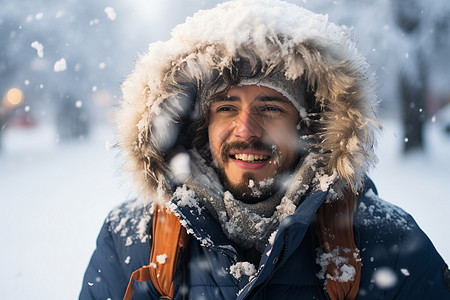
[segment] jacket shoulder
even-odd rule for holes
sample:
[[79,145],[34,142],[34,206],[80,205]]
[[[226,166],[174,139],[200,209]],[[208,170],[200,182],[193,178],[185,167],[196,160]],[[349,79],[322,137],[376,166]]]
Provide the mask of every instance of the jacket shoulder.
[[381,199],[373,189],[369,188],[364,194],[358,204],[357,210],[355,214],[355,223],[358,227],[370,229],[371,228],[387,230],[388,233],[396,233],[401,235],[413,229],[417,225],[413,218],[405,211],[397,206]]
[[118,258],[118,262],[121,266],[126,277],[129,278],[132,272],[149,263],[151,243],[152,221],[152,216],[149,212],[149,207],[138,200],[133,200],[122,203],[111,210],[105,221],[104,228],[100,233],[97,242],[97,249],[103,244],[109,243],[113,246]]
[[373,299],[377,297],[391,299],[450,299],[450,293],[445,287],[441,269],[446,265],[427,236],[420,228],[411,215],[400,208],[380,198],[370,187],[365,193],[360,201],[354,218],[357,231],[362,262],[362,270],[360,296],[364,295],[369,298],[361,297],[361,299]]
[[151,215],[149,212],[149,206],[137,200],[132,200],[120,204],[111,210],[105,221],[108,230],[113,235],[117,236],[118,239],[121,239],[125,246],[129,246],[138,242],[145,243],[149,240],[149,224],[151,219]]
[[101,229],[97,239],[96,247],[85,273],[80,299],[99,299],[103,298],[120,299],[123,297],[127,285],[132,272],[149,263],[150,252],[148,243],[151,239],[149,234],[151,219],[151,215],[146,213],[147,209],[143,204],[136,200],[132,200],[121,204],[110,211]]

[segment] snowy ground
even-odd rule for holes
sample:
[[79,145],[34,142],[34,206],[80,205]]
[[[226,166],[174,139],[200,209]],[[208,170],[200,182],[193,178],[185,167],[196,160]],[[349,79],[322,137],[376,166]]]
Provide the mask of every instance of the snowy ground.
[[[51,126],[42,126],[34,129],[8,129],[4,136],[4,151],[0,155],[0,178],[1,186],[0,235],[3,241],[0,250],[2,265],[0,281],[3,299],[77,299],[83,274],[95,245],[95,239],[105,216],[114,205],[132,196],[127,180],[118,173],[119,165],[116,150],[107,151],[105,145],[115,142],[113,130],[106,126],[98,126],[87,141],[64,144],[55,144],[55,134]],[[401,133],[399,125],[393,122],[386,122],[379,148],[380,162],[377,169],[371,173],[382,197],[402,207],[413,215],[423,230],[427,233],[445,260],[450,263],[450,241],[448,237],[450,206],[447,189],[450,177],[450,136],[444,136],[439,122],[429,124],[427,131],[428,148],[425,154],[415,154],[405,158],[400,155]]]

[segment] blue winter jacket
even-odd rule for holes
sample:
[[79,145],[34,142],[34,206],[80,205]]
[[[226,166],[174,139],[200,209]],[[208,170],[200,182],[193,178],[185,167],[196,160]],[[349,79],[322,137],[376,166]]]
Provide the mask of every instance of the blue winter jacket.
[[[311,229],[311,220],[328,192],[317,191],[304,200],[293,215],[285,218],[280,225],[273,245],[269,245],[263,254],[256,274],[250,278],[246,276],[236,279],[230,272],[230,267],[243,259],[241,255],[223,233],[220,226],[205,209],[200,212],[181,207],[181,216],[194,232],[175,280],[174,299],[329,299],[322,280],[316,275],[320,269],[316,262],[316,245]],[[368,179],[365,191],[354,217],[354,226],[362,263],[360,287],[357,299],[450,299],[448,268],[428,238],[409,215],[399,208],[380,199],[372,182]],[[97,242],[97,247],[91,259],[84,278],[80,299],[122,299],[132,272],[149,263],[151,238],[148,234],[151,230],[151,216],[146,214],[145,209],[135,202],[128,202],[121,205],[110,213],[101,230]],[[158,293],[151,282],[133,282],[134,292],[132,299],[159,299]]]

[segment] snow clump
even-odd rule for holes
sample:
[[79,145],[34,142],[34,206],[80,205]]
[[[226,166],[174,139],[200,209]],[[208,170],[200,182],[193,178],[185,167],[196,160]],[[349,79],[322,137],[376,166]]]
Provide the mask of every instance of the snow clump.
[[278,232],[278,230],[275,230],[270,236],[268,242],[269,240],[270,245],[273,245],[275,241],[275,238]]
[[[338,255],[342,252],[349,253],[351,249],[338,247],[329,252],[329,247],[330,248],[326,242],[325,247],[327,251],[326,253],[322,247],[316,249],[317,253],[316,262],[322,269],[315,275],[320,279],[328,278],[340,282],[347,282],[355,280],[356,270],[351,264],[350,266],[348,257]],[[334,264],[335,268],[332,272],[332,274],[326,272],[330,263]]]
[[156,258],[157,262],[160,264],[165,264],[168,257],[167,254],[160,254],[162,255],[158,255]]
[[115,20],[117,16],[116,13],[113,8],[108,6],[104,10],[110,20],[114,21]]
[[237,262],[237,263],[231,266],[230,267],[230,274],[234,277],[239,280],[242,276],[251,276],[255,274],[256,273],[256,269],[254,265],[248,262]]
[[54,71],[57,72],[65,71],[67,68],[67,64],[65,59],[63,58],[61,58],[61,59],[55,62],[54,67]]
[[256,182],[254,182],[251,178],[249,181],[248,187],[252,190],[252,194],[250,194],[254,197],[260,197],[262,194],[261,188],[262,190],[266,189],[271,186],[274,182],[274,178],[268,178],[262,181]]
[[320,176],[317,178],[319,182],[320,190],[326,192],[331,184],[334,182],[337,176],[337,174],[336,172],[332,172],[334,173],[330,176],[326,174],[323,174],[321,177],[319,174],[318,172],[317,176]]
[[43,48],[44,48],[42,44],[37,41],[35,41],[31,43],[31,47],[34,49],[36,49],[38,57],[42,58],[43,56]]
[[197,209],[199,214],[201,213],[202,209],[198,203],[198,199],[194,191],[193,190],[189,190],[186,185],[177,188],[173,194],[173,197],[178,200],[175,204],[179,207],[184,207],[188,206],[188,207]]

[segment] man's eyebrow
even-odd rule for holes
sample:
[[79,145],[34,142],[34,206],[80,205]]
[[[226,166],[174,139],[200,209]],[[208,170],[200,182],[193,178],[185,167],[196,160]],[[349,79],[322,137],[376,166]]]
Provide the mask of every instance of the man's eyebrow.
[[236,96],[228,96],[224,95],[226,96],[218,96],[214,97],[211,99],[211,103],[224,102],[231,102],[240,101],[240,98]]
[[[276,102],[285,103],[289,103],[291,102],[283,97],[275,96],[268,96],[264,95],[262,96],[256,96],[255,100],[263,102]],[[216,96],[211,99],[211,103],[224,102],[232,102],[241,101],[240,97],[236,96],[228,96],[224,95],[226,96]]]

